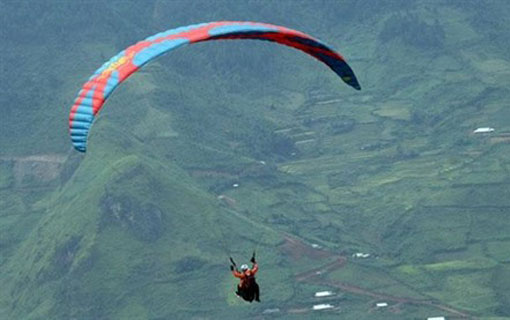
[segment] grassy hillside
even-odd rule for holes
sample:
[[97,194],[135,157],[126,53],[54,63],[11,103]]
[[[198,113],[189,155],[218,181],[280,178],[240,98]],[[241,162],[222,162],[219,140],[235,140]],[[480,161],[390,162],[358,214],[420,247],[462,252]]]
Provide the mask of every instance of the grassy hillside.
[[[12,314],[35,319],[45,317],[50,310],[54,316],[102,319],[125,318],[128,313],[132,319],[139,319],[143,314],[168,315],[179,310],[174,309],[177,303],[185,310],[198,314],[225,304],[224,298],[229,290],[228,284],[212,286],[208,283],[212,277],[223,282],[229,278],[224,262],[228,253],[223,245],[233,242],[249,229],[253,231],[231,253],[239,252],[256,241],[257,234],[264,233],[261,226],[244,224],[227,216],[219,210],[217,200],[198,188],[182,170],[172,165],[133,155],[123,156],[113,145],[100,153],[93,153],[83,161],[73,177],[62,188],[55,199],[41,201],[38,205],[51,208],[4,268],[13,273],[9,294],[16,296],[17,303],[13,307]],[[270,232],[261,244],[273,246],[280,240]],[[201,287],[214,292],[198,292],[195,297],[201,300],[200,307],[195,306],[194,299],[188,299]],[[47,300],[33,294],[34,290],[52,293]],[[128,292],[135,292],[139,298],[132,297]],[[162,303],[171,299],[175,304]],[[180,282],[188,283],[184,288]],[[93,158],[102,160],[88,161]]]
[[[150,319],[255,318],[310,319],[312,304],[329,302],[337,308],[314,314],[314,318],[376,319],[413,318],[441,315],[451,318],[509,319],[510,225],[508,221],[509,160],[508,91],[510,68],[508,3],[495,1],[388,1],[311,1],[214,1],[170,2],[157,0],[137,2],[0,2],[1,39],[5,45],[1,51],[0,186],[0,269],[4,279],[0,297],[0,318],[25,319]],[[347,87],[326,67],[294,49],[258,41],[230,41],[198,44],[176,51],[151,63],[116,89],[92,127],[87,155],[72,152],[67,132],[67,114],[79,87],[99,65],[128,45],[156,32],[187,24],[218,20],[253,20],[285,25],[319,37],[344,54],[358,76],[363,89],[360,93]],[[259,251],[262,305],[248,305],[233,297],[235,282],[228,270],[228,254],[245,261],[255,247]],[[333,290],[336,295],[328,300],[313,298],[314,291]],[[477,127],[495,127],[492,134],[472,134]],[[375,308],[375,302],[388,301],[389,308]],[[356,252],[370,253],[368,258],[353,258]]]

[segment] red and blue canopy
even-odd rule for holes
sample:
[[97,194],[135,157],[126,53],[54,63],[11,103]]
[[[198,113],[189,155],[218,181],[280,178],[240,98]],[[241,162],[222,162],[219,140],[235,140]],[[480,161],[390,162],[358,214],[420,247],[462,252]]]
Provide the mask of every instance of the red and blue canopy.
[[159,56],[182,46],[202,41],[228,39],[254,39],[272,41],[301,50],[326,64],[346,83],[359,91],[360,86],[352,70],[341,55],[316,39],[304,33],[283,27],[269,24],[253,22],[239,22],[223,21],[192,25],[169,30],[152,36],[129,47],[112,58],[97,70],[82,87],[71,109],[69,119],[70,135],[75,149],[82,152],[86,152],[88,133],[95,117],[101,109],[108,97],[116,87],[144,65]]

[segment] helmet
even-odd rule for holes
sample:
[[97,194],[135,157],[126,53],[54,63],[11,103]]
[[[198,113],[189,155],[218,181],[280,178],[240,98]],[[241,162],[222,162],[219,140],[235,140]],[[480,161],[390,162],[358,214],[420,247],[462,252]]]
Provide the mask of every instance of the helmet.
[[249,269],[248,265],[247,264],[243,264],[241,267],[241,269],[243,272]]

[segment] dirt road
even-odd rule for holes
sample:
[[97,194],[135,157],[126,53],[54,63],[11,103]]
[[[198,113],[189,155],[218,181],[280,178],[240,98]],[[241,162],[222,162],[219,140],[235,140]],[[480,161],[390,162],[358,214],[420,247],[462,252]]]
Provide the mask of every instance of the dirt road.
[[329,279],[324,275],[343,267],[348,263],[347,257],[338,254],[334,252],[322,249],[318,250],[310,247],[299,239],[289,236],[285,236],[287,243],[281,247],[287,254],[291,253],[294,256],[299,256],[299,254],[311,257],[315,257],[319,256],[323,258],[328,257],[337,257],[334,261],[328,263],[317,268],[295,275],[296,281],[336,288],[349,293],[358,295],[367,296],[383,301],[393,302],[400,305],[410,304],[415,305],[425,305],[449,313],[449,316],[453,316],[457,318],[466,319],[474,319],[476,318],[464,311],[431,299],[419,299],[389,295],[382,292],[377,292],[350,284],[339,281]]

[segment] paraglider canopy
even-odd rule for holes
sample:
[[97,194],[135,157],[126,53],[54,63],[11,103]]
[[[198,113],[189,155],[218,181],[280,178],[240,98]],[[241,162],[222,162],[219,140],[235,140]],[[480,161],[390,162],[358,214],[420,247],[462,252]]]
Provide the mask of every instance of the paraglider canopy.
[[223,21],[219,22],[204,23],[173,29],[154,35],[127,48],[109,60],[95,72],[83,86],[75,100],[70,112],[69,121],[70,134],[74,148],[82,152],[86,151],[88,133],[94,119],[108,97],[118,85],[143,66],[155,58],[170,51],[188,44],[210,40],[233,39],[254,39],[271,41],[296,48],[314,57],[329,66],[343,81],[357,90],[361,88],[352,70],[341,55],[318,40],[304,33],[283,27],[264,23],[250,22]]

